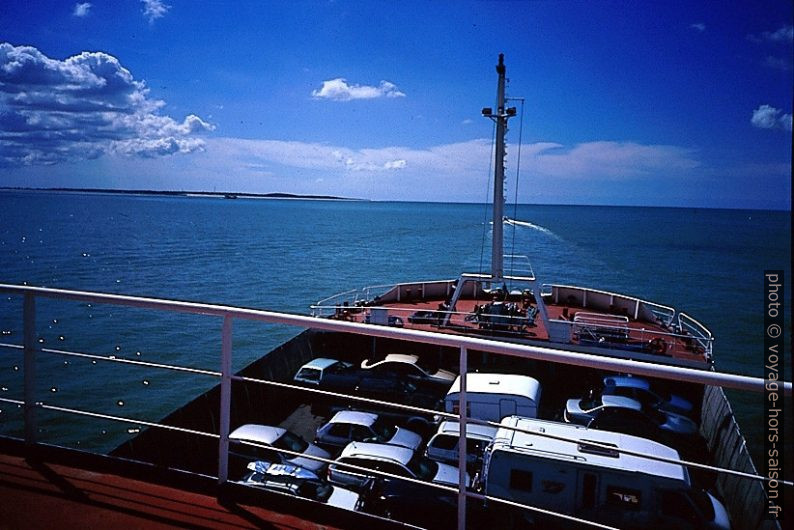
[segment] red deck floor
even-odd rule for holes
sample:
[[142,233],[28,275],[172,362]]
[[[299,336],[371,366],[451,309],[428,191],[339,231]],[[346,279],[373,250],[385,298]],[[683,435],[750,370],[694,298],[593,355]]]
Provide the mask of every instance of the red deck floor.
[[[424,323],[411,323],[408,318],[417,311],[434,311],[439,309],[439,300],[433,300],[387,303],[381,304],[390,310],[391,314],[402,318],[405,328],[454,334],[478,333],[477,323],[465,321],[465,316],[473,311],[476,303],[488,303],[488,299],[475,300],[464,299],[458,301],[455,314],[450,318],[451,327],[440,328],[436,325]],[[657,337],[664,340],[667,346],[666,355],[673,358],[701,362],[705,360],[702,353],[691,351],[681,338],[670,337],[668,330],[656,324],[631,319],[627,324],[633,338],[641,338],[644,343]],[[535,319],[535,327],[525,329],[513,336],[522,339],[548,341],[549,335],[540,317]],[[583,311],[581,307],[547,303],[546,307],[550,319],[571,320],[564,316],[564,312],[574,315],[577,311]],[[350,313],[348,318],[353,321],[364,322],[369,312],[365,309]],[[588,312],[607,314],[596,310],[583,309]]]
[[87,471],[67,466],[27,460],[23,457],[0,454],[0,529],[42,529],[47,528],[70,529],[142,528],[253,528],[298,529],[333,528],[290,515],[278,513],[259,507],[236,504],[223,505],[213,496],[194,493],[110,474]]

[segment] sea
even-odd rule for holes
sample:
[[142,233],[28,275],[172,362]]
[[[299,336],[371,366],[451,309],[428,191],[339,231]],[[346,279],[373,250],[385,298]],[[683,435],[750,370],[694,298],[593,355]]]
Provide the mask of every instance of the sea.
[[[404,281],[450,279],[462,272],[486,271],[490,264],[490,208],[482,204],[466,204],[164,196],[0,190],[0,283],[80,290],[215,303],[308,315],[312,303],[345,290]],[[715,335],[715,366],[718,371],[762,376],[764,364],[764,272],[782,269],[787,301],[791,301],[791,213],[779,211],[595,206],[509,205],[505,213],[520,222],[505,227],[505,252],[528,256],[539,282],[585,286],[628,294],[680,309],[706,325]],[[36,307],[36,339],[42,348],[219,371],[222,319],[39,298]],[[38,354],[36,400],[55,406],[154,422],[218,383],[216,378],[52,353]],[[139,432],[140,424],[38,410],[39,441],[105,453]],[[23,358],[19,349],[0,347],[0,399],[0,422],[0,435],[23,437],[22,408],[13,401],[23,399]],[[238,370],[300,332],[298,328],[234,321],[233,366]],[[762,453],[764,436],[763,395],[731,391],[728,396],[757,463]],[[3,294],[0,298],[0,343],[22,344],[22,298]],[[790,348],[792,307],[785,307],[787,344]],[[786,352],[786,380],[791,380],[791,351]],[[794,441],[789,424],[786,445]]]

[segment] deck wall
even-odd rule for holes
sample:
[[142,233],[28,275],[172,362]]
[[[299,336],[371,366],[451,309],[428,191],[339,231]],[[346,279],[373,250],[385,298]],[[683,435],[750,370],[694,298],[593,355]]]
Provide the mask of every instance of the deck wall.
[[[714,465],[748,473],[758,474],[729,402],[721,387],[708,386],[704,394],[701,430],[712,451]],[[720,474],[716,482],[717,488],[731,517],[733,530],[780,529],[779,523],[765,518],[765,511],[768,501],[762,481]]]

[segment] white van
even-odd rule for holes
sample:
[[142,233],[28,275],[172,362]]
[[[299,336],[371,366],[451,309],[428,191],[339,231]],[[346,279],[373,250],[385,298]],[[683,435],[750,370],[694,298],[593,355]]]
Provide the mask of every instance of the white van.
[[[437,432],[430,439],[425,450],[425,455],[431,459],[455,465],[457,466],[459,457],[460,425],[458,421],[443,421],[439,426]],[[492,426],[473,424],[467,424],[466,438],[467,442],[466,447],[467,465],[472,466],[480,461],[488,444],[493,441],[498,429]]]
[[[611,447],[680,461],[678,453],[667,446],[639,437],[590,429],[576,425],[512,416],[504,419],[493,443],[487,448],[484,458],[482,481],[485,494],[617,527],[651,527],[729,529],[729,519],[724,506],[709,493],[692,486],[687,468],[682,465],[629,455],[593,445],[593,441]],[[529,520],[536,518],[535,513],[525,509],[522,513]],[[542,434],[564,437],[573,441],[550,438]],[[516,431],[507,427],[518,428],[532,433]]]
[[[526,375],[506,374],[468,373],[466,385],[467,417],[489,421],[500,422],[502,418],[512,415],[517,415],[533,418],[537,417],[537,410],[541,392],[540,383],[535,379]],[[459,414],[460,375],[453,383],[445,398],[445,412]]]

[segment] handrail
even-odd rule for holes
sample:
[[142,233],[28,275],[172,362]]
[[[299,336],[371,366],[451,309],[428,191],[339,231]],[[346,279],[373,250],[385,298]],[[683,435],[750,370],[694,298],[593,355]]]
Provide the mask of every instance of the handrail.
[[[748,376],[653,364],[543,347],[499,342],[486,339],[317,318],[291,314],[221,305],[59,289],[0,284],[0,292],[24,296],[24,346],[0,343],[0,347],[23,348],[25,355],[25,401],[0,398],[0,402],[12,402],[24,405],[26,440],[34,444],[35,409],[39,408],[159,427],[153,423],[45,404],[33,399],[35,352],[42,352],[91,358],[174,369],[174,367],[106,356],[102,357],[41,347],[32,340],[35,324],[35,298],[39,297],[163,310],[223,318],[221,372],[188,369],[197,373],[221,377],[221,422],[219,435],[178,428],[186,433],[208,435],[219,439],[218,482],[227,481],[231,382],[235,379],[291,387],[283,383],[239,377],[231,374],[231,323],[234,318],[277,324],[293,325],[308,328],[427,343],[461,349],[461,369],[464,373],[468,348],[486,352],[636,374],[755,391],[764,391],[765,380]],[[459,489],[459,528],[465,527],[465,501],[467,497],[491,498],[466,492],[463,486],[466,456],[462,446],[459,457],[460,476]],[[600,527],[604,525],[494,497],[496,501]],[[460,416],[461,436],[465,435],[465,424],[481,422]],[[785,395],[792,395],[792,383],[783,381],[779,386]],[[465,410],[465,377],[461,377],[461,410]],[[760,479],[766,478],[735,471],[712,468],[719,471]],[[701,464],[677,460],[671,463],[697,467],[710,467]],[[354,396],[337,395],[341,397],[363,400]],[[780,481],[790,487],[791,481]],[[451,415],[435,411],[442,416]],[[405,408],[412,408],[405,405],[396,405]]]
[[[138,308],[159,309],[202,315],[237,318],[275,324],[283,324],[315,329],[426,343],[454,348],[464,347],[483,352],[556,362],[585,367],[678,381],[720,386],[741,390],[764,392],[766,380],[761,378],[729,373],[708,371],[683,367],[658,365],[626,359],[607,357],[541,346],[507,343],[476,337],[468,337],[418,330],[398,328],[318,318],[307,316],[215,304],[171,300],[123,295],[4,284],[0,284],[0,292],[21,295],[28,295],[84,302],[97,302]],[[785,381],[780,384],[785,395],[792,396],[792,382]]]

